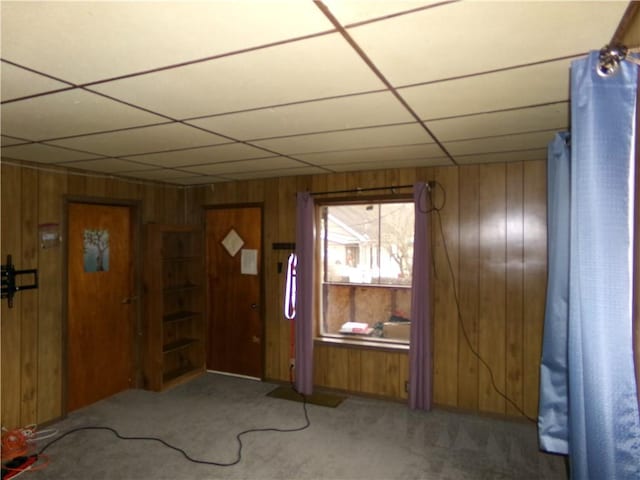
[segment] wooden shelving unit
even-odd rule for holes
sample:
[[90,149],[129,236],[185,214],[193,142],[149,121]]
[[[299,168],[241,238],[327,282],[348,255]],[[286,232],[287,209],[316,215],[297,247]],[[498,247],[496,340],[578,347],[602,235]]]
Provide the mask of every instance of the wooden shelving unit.
[[205,328],[204,307],[205,291],[203,233],[201,227],[185,225],[147,224],[145,235],[144,268],[144,331],[146,344],[143,359],[144,385],[148,390],[161,391],[205,372]]

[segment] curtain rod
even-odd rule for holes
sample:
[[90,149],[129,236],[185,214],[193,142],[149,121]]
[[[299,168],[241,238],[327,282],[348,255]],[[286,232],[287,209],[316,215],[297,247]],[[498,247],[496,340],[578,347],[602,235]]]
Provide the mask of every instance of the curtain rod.
[[387,190],[391,190],[408,188],[412,188],[414,184],[407,184],[409,185],[387,186],[381,187],[359,188],[352,189],[331,191],[315,192],[310,192],[310,195],[314,196],[323,195],[333,194],[352,193],[356,193],[372,191]]

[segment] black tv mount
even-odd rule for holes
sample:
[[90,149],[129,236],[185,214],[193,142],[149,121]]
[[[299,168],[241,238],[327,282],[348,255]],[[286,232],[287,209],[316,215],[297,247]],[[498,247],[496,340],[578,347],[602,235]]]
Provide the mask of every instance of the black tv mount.
[[[7,298],[9,308],[13,308],[13,298],[16,293],[23,290],[35,289],[38,288],[38,274],[37,269],[16,270],[12,262],[12,256],[7,254],[7,263],[1,266],[1,299]],[[33,275],[33,284],[19,285],[16,282],[16,277],[22,275]]]

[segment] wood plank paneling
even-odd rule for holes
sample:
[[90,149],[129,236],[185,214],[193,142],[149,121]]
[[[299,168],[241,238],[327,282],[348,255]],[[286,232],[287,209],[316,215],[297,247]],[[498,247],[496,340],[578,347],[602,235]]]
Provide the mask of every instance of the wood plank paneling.
[[432,214],[432,230],[431,234],[433,250],[434,274],[434,295],[433,352],[434,358],[433,401],[438,404],[457,407],[458,399],[458,381],[451,381],[458,376],[458,316],[454,290],[458,288],[456,284],[458,275],[458,228],[459,224],[458,211],[458,170],[449,168],[437,168],[432,178],[440,184],[441,188],[435,188],[432,197],[435,209],[443,206],[439,213]]
[[[528,243],[544,241],[547,229],[526,230],[525,208],[545,209],[545,199],[536,197],[528,201],[522,187],[529,181],[526,163],[443,168],[393,169],[371,172],[345,173],[277,179],[277,195],[264,184],[265,232],[272,228],[274,241],[294,241],[295,192],[300,190],[323,191],[413,183],[418,180],[438,179],[447,189],[447,206],[443,214],[443,226],[456,277],[447,281],[448,269],[435,217],[433,221],[435,277],[435,346],[434,373],[436,377],[434,392],[436,403],[466,409],[518,415],[492,387],[488,373],[471,350],[462,332],[452,287],[454,280],[458,282],[461,313],[471,344],[491,366],[501,391],[515,396],[517,405],[523,404],[529,388],[537,388],[537,372],[533,380],[527,377],[538,368],[539,359],[525,356],[524,312],[531,302],[543,306],[544,298],[540,291],[525,296],[528,275],[534,272],[525,268],[525,237],[529,235]],[[337,358],[343,358],[342,353],[331,353],[335,350],[348,352],[347,390],[368,394],[406,397],[403,383],[408,376],[407,356],[399,353],[400,363],[392,353],[323,345],[316,346],[316,381],[319,386],[341,389],[345,372],[342,365],[336,367]],[[267,321],[267,369],[269,378],[288,380],[289,332],[286,324]],[[218,204],[260,199],[238,183],[215,186],[216,195],[207,195],[207,201]],[[281,301],[267,303],[267,317],[271,308],[278,308],[278,316],[282,314]],[[266,277],[267,284],[282,282],[275,272]],[[277,265],[278,255],[273,252],[266,259]],[[528,206],[529,201],[537,202],[535,206]]]
[[178,188],[167,186],[154,189],[155,201],[163,209],[159,212],[156,208],[156,221],[160,223],[169,223],[176,217],[180,223],[184,222],[185,214],[185,205],[179,201],[180,196]]
[[402,354],[392,352],[388,352],[385,356],[385,366],[384,375],[387,380],[385,384],[385,388],[383,391],[383,395],[390,398],[402,398],[402,393],[404,389],[404,383],[401,377],[402,367]]
[[361,392],[373,395],[382,395],[392,387],[393,379],[385,378],[386,366],[386,358],[388,354],[382,351],[370,350],[361,350],[360,372]]
[[343,348],[330,348],[328,351],[328,362],[333,367],[326,372],[326,386],[332,388],[344,390],[348,390],[349,367],[348,354],[348,350]]
[[408,393],[409,371],[409,357],[408,353],[406,354],[398,354],[399,368],[398,376],[400,392],[400,398],[404,400],[408,400]]
[[524,360],[524,411],[531,417],[537,417],[539,384],[539,364],[541,355],[546,289],[547,261],[546,226],[546,162],[526,162],[524,166],[525,172],[524,195],[524,305],[525,305],[523,330],[524,340],[523,356]]
[[206,191],[202,188],[183,188],[184,197],[180,200],[186,202],[186,215],[184,221],[184,223],[195,225],[203,225],[203,205],[205,205]]
[[[521,163],[507,164],[506,181],[506,227],[506,254],[507,258],[506,287],[506,386],[504,394],[521,409],[523,408],[523,337],[524,291],[524,220],[523,213],[524,205],[523,190],[524,168]],[[507,413],[517,415],[517,410],[507,401]]]
[[480,258],[478,338],[478,352],[489,368],[479,368],[479,407],[481,411],[505,413],[505,402],[494,387],[505,392],[505,302],[506,278],[505,263],[506,230],[505,165],[497,164],[482,167],[480,172],[479,203],[481,221],[479,254]]
[[[39,306],[38,329],[38,406],[37,423],[42,423],[59,415],[62,410],[62,321],[62,252],[63,244],[39,250],[39,278],[40,284],[38,294]],[[57,224],[60,232],[62,231],[62,195],[66,190],[67,176],[48,172],[40,172],[39,185],[39,224]]]
[[327,382],[326,375],[330,368],[327,356],[329,347],[324,345],[316,345],[314,348],[314,385],[321,385],[326,386]]
[[[8,300],[2,300],[1,311],[1,379],[2,383],[1,396],[1,404],[2,426],[10,429],[20,425],[21,419],[21,310],[22,295],[18,292],[13,299],[13,308],[8,308]],[[2,236],[1,247],[2,264],[6,263],[7,255],[12,255],[12,259],[18,270],[22,268],[19,263],[21,259],[22,215],[21,203],[22,199],[22,177],[23,169],[3,164],[0,178],[2,207],[1,212],[1,232]]]
[[479,271],[479,242],[480,222],[478,197],[479,193],[479,166],[474,165],[460,168],[460,197],[459,201],[460,221],[460,262],[459,275],[460,297],[460,316],[458,387],[458,406],[465,409],[478,410],[478,359],[475,353],[478,347]]
[[[265,342],[265,377],[270,379],[283,377],[280,371],[280,357],[278,348],[280,344],[280,329],[291,321],[284,319],[284,308],[280,305],[283,298],[283,289],[286,278],[288,256],[289,252],[280,250],[273,250],[272,244],[280,241],[277,228],[270,228],[263,219],[264,259],[264,271],[265,278],[277,279],[274,281],[264,283],[264,298],[265,330],[264,334]],[[278,198],[278,181],[273,179],[265,181],[264,190],[266,198]],[[264,218],[276,218],[278,211],[278,201],[274,202],[265,202],[264,209]]]
[[74,196],[90,196],[93,194],[87,190],[86,183],[87,177],[83,175],[74,174],[70,173],[67,180],[68,190],[64,193]]
[[[273,225],[269,219],[265,218],[265,228],[270,229],[275,227],[275,237],[277,242],[288,243],[294,243],[296,238],[295,227],[296,204],[295,200],[298,189],[295,179],[287,178],[278,180],[278,195],[272,198],[277,199],[278,210],[277,219]],[[278,315],[271,327],[275,329],[274,335],[276,340],[277,362],[274,368],[278,378],[289,379],[289,359],[295,355],[291,350],[292,327],[295,323],[285,320],[282,298],[282,286],[278,291],[282,300],[278,304]]]
[[84,181],[85,195],[90,195],[94,197],[105,197],[108,189],[107,184],[110,179],[103,177],[85,176]]
[[182,221],[185,209],[184,198],[177,187],[154,184],[138,184],[127,181],[75,173],[64,168],[39,170],[28,164],[22,167],[18,164],[1,162],[0,166],[2,186],[2,209],[1,252],[3,265],[9,252],[17,269],[37,268],[39,273],[39,289],[20,291],[14,298],[14,308],[8,310],[6,300],[2,300],[1,371],[1,424],[7,428],[50,421],[64,414],[62,403],[63,368],[62,355],[63,309],[62,260],[66,246],[66,239],[58,246],[46,249],[39,248],[38,225],[42,223],[58,223],[62,232],[63,214],[63,200],[66,195],[137,200],[141,202],[143,209],[142,222],[166,219],[170,224]]
[[[492,367],[498,385],[535,417],[538,398],[538,376],[546,275],[546,209],[544,161],[508,164],[439,168],[410,168],[223,183],[187,189],[76,175],[62,169],[60,174],[39,172],[36,207],[37,223],[62,222],[62,199],[64,195],[84,195],[141,201],[142,222],[189,223],[202,222],[201,206],[252,202],[264,204],[265,271],[266,375],[268,379],[288,381],[290,327],[283,317],[282,294],[284,271],[278,274],[278,261],[285,267],[287,252],[272,250],[271,243],[295,241],[295,192],[305,190],[320,191],[414,183],[419,180],[437,179],[447,188],[447,205],[443,213],[443,227],[457,278],[449,279],[441,242],[436,241],[437,220],[433,218],[436,309],[434,370],[437,374],[434,393],[436,403],[466,409],[516,415],[493,389],[487,374],[463,338],[452,288],[454,281],[458,282],[461,314],[472,344]],[[61,260],[65,243],[61,247],[37,251],[36,261],[41,277],[41,286],[37,293],[37,341],[33,341],[33,326],[21,325],[28,315],[21,304],[24,292],[16,295],[16,307],[10,312],[2,302],[2,424],[14,427],[33,413],[22,414],[22,357],[37,361],[36,386],[37,423],[49,420],[61,415],[62,375],[61,365],[62,317]],[[408,377],[407,353],[320,345],[316,349],[316,382],[319,386],[398,399],[405,398],[404,383]],[[2,164],[2,253],[14,253],[14,259],[29,258],[29,239],[23,247],[23,235],[31,235],[31,228],[23,227],[23,217],[33,216],[34,207],[21,208],[23,168]],[[27,394],[24,412],[34,411]]]
[[358,349],[349,349],[348,354],[349,376],[347,390],[354,392],[362,392],[362,351]]
[[169,222],[163,222],[158,219],[161,215],[162,209],[164,208],[162,204],[158,205],[153,186],[151,185],[140,185],[140,191],[143,198],[150,199],[150,201],[143,202],[142,209],[142,217],[151,221],[158,223],[171,223]]
[[[24,426],[37,417],[38,353],[38,289],[20,291],[21,301],[21,335],[20,356],[21,374],[21,422]],[[38,172],[33,169],[25,169],[22,173],[21,203],[22,217],[21,223],[22,233],[21,253],[16,262],[18,269],[33,269],[38,267]]]

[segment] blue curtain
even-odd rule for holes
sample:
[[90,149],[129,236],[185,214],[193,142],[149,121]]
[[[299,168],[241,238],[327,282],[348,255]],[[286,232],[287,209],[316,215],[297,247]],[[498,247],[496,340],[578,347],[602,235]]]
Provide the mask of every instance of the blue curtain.
[[567,347],[569,304],[569,256],[570,214],[570,135],[564,132],[556,135],[553,141],[549,144],[547,168],[547,198],[548,212],[547,216],[548,232],[548,276],[542,356],[540,374],[540,401],[538,422],[540,445],[543,450],[561,454],[568,454]]
[[[551,244],[566,241],[549,238],[550,250],[568,251],[568,259],[555,259],[569,268],[561,275],[568,279],[568,317],[549,315],[552,308],[546,311],[543,357],[539,427],[541,446],[553,452],[569,454],[571,478],[580,479],[640,479],[640,422],[634,365],[632,323],[635,126],[638,67],[629,62],[622,62],[616,75],[601,78],[597,73],[598,53],[593,51],[587,58],[573,62],[571,72],[571,149],[569,198],[570,212],[568,245]],[[566,373],[555,371],[551,359],[562,359],[566,350]],[[566,330],[567,340],[546,333]],[[550,265],[550,274],[554,273],[557,265]]]
[[314,262],[315,210],[313,198],[309,192],[299,192],[297,196],[296,217],[296,254],[298,258],[296,281],[297,302],[294,329],[295,327],[295,386],[297,391],[306,395],[312,394],[313,390],[313,326]]
[[430,410],[432,403],[432,340],[431,336],[432,324],[431,297],[431,254],[430,235],[431,203],[427,185],[423,183],[415,183],[414,188],[414,200],[415,222],[412,277],[411,308],[411,320],[409,362],[409,407],[413,409]]

